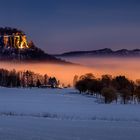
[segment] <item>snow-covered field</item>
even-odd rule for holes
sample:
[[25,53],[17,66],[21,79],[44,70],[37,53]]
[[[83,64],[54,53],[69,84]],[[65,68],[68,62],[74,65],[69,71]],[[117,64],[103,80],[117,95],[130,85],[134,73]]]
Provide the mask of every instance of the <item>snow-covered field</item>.
[[109,104],[107,105],[103,104],[99,104],[95,98],[79,94],[73,89],[20,89],[4,88],[0,88],[0,140],[63,140],[133,140],[131,139],[140,140],[140,105],[131,104],[127,105],[115,104]]

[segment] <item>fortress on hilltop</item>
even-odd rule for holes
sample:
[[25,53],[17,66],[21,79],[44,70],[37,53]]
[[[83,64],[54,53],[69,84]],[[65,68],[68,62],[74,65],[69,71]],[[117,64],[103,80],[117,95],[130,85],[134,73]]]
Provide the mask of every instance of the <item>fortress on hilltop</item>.
[[6,27],[7,28],[0,28],[0,47],[3,48],[9,48],[22,49],[29,48],[28,43],[26,37],[26,36],[23,32],[16,29],[14,29]]

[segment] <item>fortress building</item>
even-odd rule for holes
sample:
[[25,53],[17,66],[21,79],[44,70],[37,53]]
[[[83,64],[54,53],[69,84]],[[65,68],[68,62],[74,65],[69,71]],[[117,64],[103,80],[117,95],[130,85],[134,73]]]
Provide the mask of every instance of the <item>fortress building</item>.
[[0,35],[0,47],[5,48],[13,48],[22,49],[29,48],[27,41],[26,36],[25,34],[18,33],[14,33],[12,34],[8,34]]
[[16,29],[8,28],[9,27],[5,28],[0,28],[0,48],[9,48],[24,49],[29,48],[28,43],[26,37],[26,36],[23,32]]

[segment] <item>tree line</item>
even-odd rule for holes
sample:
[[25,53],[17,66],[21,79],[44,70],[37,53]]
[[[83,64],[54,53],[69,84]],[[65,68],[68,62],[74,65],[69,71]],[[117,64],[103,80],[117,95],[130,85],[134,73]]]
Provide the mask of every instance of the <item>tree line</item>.
[[75,87],[81,94],[84,93],[93,95],[97,97],[100,97],[100,99],[103,99],[105,103],[118,102],[118,100],[122,102],[121,103],[125,104],[130,102],[139,103],[140,103],[140,80],[133,81],[128,79],[126,76],[121,75],[113,77],[110,75],[102,75],[101,78],[96,78],[93,74],[89,73],[79,77],[77,76],[74,77],[74,81],[73,82]]
[[47,74],[43,75],[36,73],[33,72],[28,70],[24,71],[17,71],[14,69],[12,70],[0,69],[0,86],[5,87],[36,87],[40,88],[38,87],[43,87],[47,86],[52,88],[60,86],[59,85],[59,81],[54,77],[49,77]]
[[5,35],[6,34],[11,35],[14,34],[12,33],[17,34],[15,33],[22,34],[23,36],[24,32],[16,28],[6,27],[0,27],[0,35]]

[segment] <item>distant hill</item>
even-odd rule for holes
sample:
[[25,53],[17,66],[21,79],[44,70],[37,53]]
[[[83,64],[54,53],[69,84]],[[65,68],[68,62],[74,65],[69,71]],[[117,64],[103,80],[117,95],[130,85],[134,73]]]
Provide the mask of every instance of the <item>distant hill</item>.
[[140,57],[140,49],[136,49],[132,50],[123,49],[115,51],[112,51],[114,50],[107,48],[102,49],[89,51],[77,51],[67,52],[62,54],[58,54],[54,56],[61,57],[74,57],[87,56],[91,57],[92,56],[107,56],[122,57]]
[[40,61],[38,62],[44,61],[58,63],[68,63],[66,62],[44,52],[44,51],[37,47],[35,45],[32,41],[28,42],[26,38],[26,36],[24,32],[15,28],[6,27],[4,28],[0,28],[0,60],[13,61],[28,61],[26,62],[33,61]]

